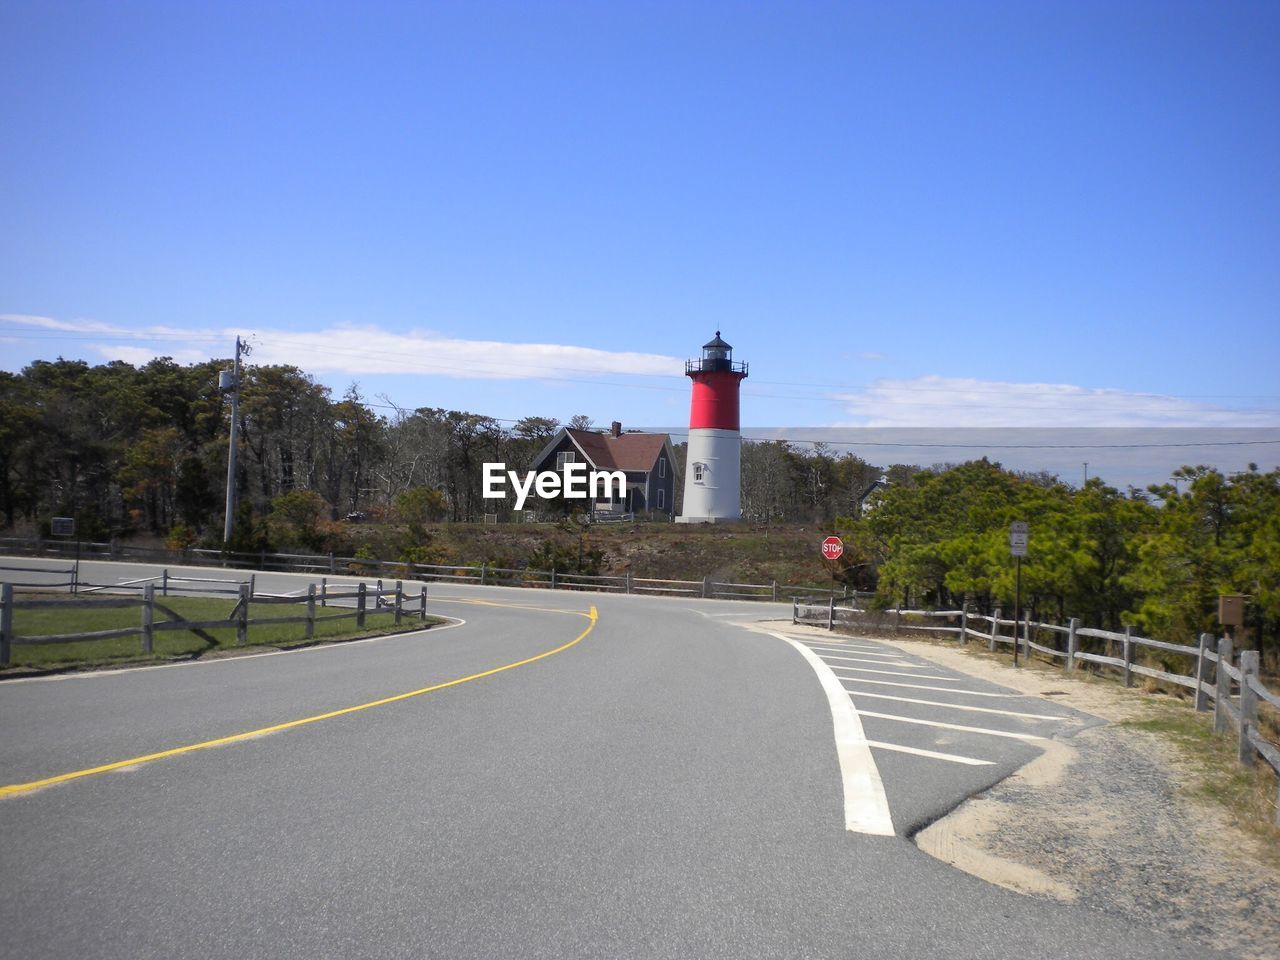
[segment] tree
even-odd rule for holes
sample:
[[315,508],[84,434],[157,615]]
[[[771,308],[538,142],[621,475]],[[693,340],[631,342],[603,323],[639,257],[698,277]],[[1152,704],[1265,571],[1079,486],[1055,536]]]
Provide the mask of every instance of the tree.
[[277,542],[315,551],[322,549],[324,539],[321,526],[327,512],[327,507],[322,497],[314,491],[293,490],[279,495],[273,499],[270,520],[270,527]]

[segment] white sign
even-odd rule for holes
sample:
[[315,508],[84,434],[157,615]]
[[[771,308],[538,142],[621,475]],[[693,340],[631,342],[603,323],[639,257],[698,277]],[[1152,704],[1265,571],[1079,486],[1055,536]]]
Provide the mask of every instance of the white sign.
[[1011,555],[1015,557],[1027,556],[1029,534],[1029,525],[1024,521],[1015,521],[1010,524],[1009,541]]

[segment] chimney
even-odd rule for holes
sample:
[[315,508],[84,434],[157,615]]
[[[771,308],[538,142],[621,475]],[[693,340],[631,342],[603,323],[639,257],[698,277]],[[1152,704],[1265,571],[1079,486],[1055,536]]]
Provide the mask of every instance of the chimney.
[[622,431],[622,424],[618,421],[613,421],[611,424],[611,433],[614,438],[619,438]]

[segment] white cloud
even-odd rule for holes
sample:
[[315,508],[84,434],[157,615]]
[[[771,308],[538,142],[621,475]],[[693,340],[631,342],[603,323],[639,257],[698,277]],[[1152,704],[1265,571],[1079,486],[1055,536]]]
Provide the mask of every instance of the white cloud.
[[860,391],[835,395],[853,419],[838,426],[879,427],[1169,427],[1222,426],[1251,427],[1280,425],[1280,412],[1264,410],[1232,410],[1184,398],[1064,384],[1016,383],[936,376],[926,376],[909,379],[881,379]]
[[47,317],[19,314],[0,314],[0,321],[39,328],[47,330],[71,333],[96,333],[113,334],[119,329],[107,324],[88,320],[79,320],[65,321]]
[[210,330],[167,327],[125,328],[88,320],[63,321],[44,317],[10,314],[0,316],[4,322],[63,333],[103,337],[91,347],[105,359],[142,364],[157,356],[169,356],[186,363],[230,354],[235,336],[244,336],[253,348],[251,362],[261,364],[291,364],[313,373],[339,372],[351,375],[408,373],[466,379],[500,379],[579,378],[610,374],[675,375],[683,370],[681,358],[648,353],[613,351],[550,343],[520,343],[447,337],[420,331],[394,331],[373,325],[338,325],[315,331],[292,331],[267,328]]

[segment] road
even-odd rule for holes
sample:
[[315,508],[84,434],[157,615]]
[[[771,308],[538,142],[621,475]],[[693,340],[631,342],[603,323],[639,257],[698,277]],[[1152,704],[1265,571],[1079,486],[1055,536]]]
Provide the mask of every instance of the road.
[[[873,957],[879,958],[1206,957],[1206,949],[1082,909],[1021,897],[958,872],[920,853],[907,837],[922,825],[1037,755],[1037,737],[1067,736],[1094,720],[952,672],[880,641],[843,640],[789,627],[787,607],[762,604],[432,585],[432,611],[465,621],[449,628],[268,656],[0,683],[0,783],[11,787],[172,751],[176,752],[0,798],[0,940],[8,957],[212,958]],[[137,565],[91,564],[85,573],[98,582],[137,575]],[[258,588],[286,592],[306,578],[260,573]]]

